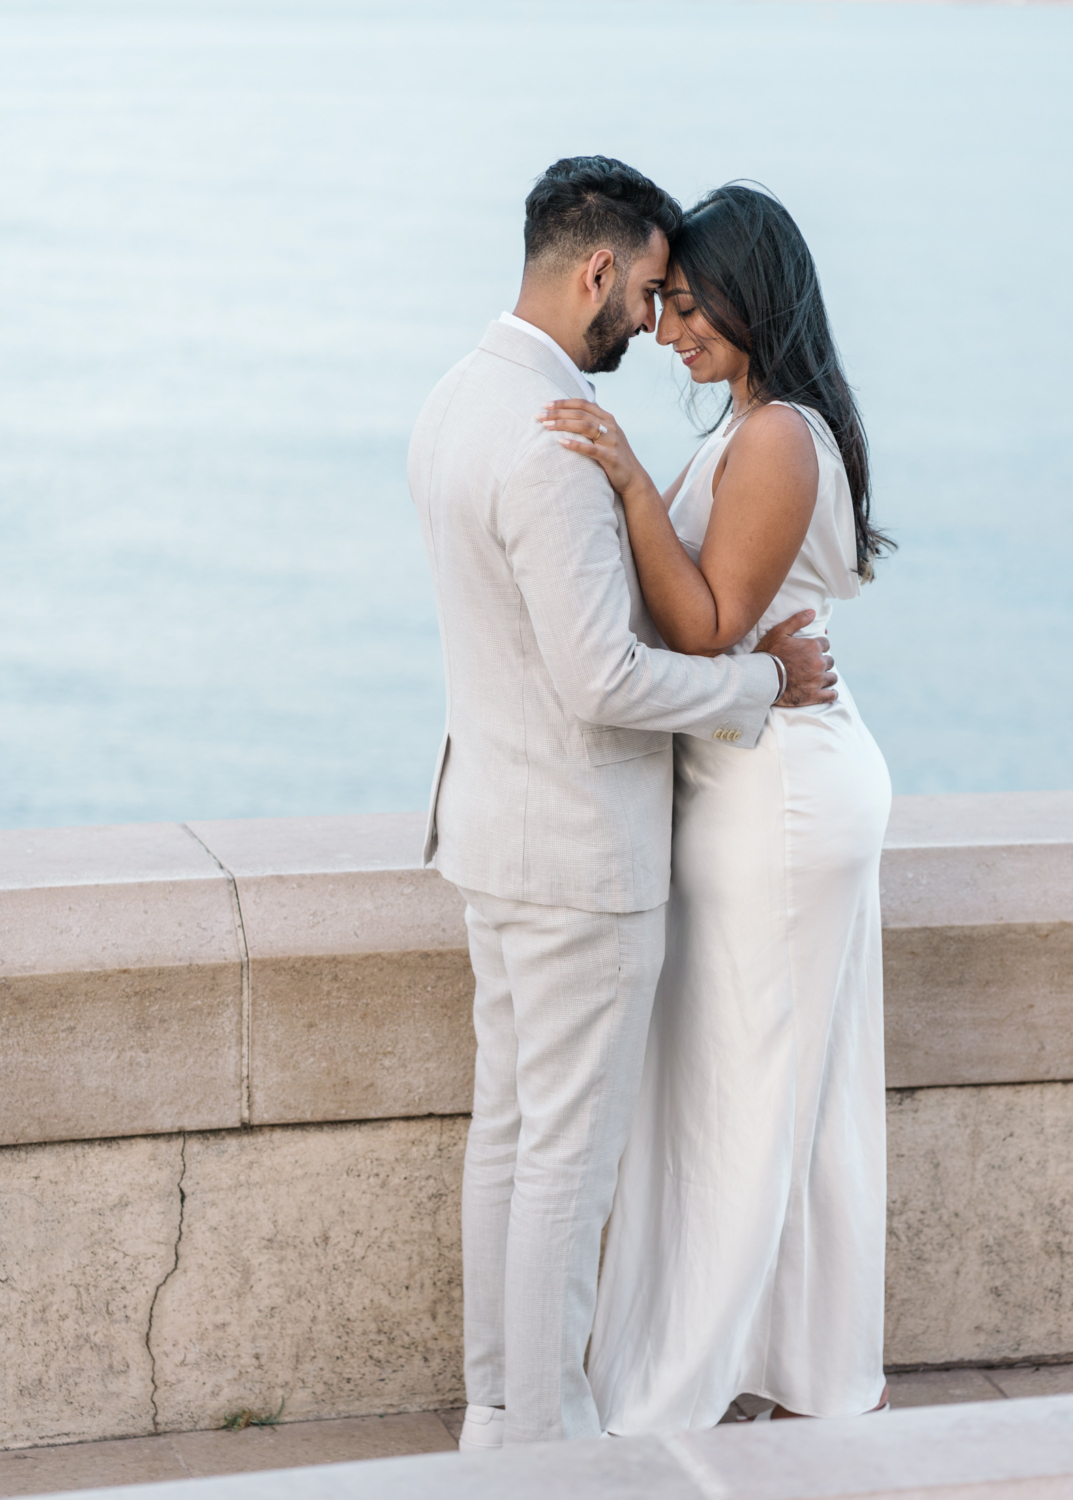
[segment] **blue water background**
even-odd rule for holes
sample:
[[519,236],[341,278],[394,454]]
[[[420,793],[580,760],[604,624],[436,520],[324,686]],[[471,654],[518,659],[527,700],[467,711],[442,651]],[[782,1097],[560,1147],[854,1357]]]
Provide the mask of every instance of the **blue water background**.
[[[405,809],[423,806],[443,716],[442,675],[430,583],[403,471],[408,431],[427,391],[513,299],[520,270],[522,200],[535,175],[558,155],[602,151],[635,163],[688,202],[723,179],[754,177],[781,195],[809,238],[873,444],[877,514],[902,544],[874,587],[835,614],[834,649],[903,792],[1071,786],[1071,301],[1073,8],[1057,6],[757,3],[458,3],[194,0],[0,0],[0,826]],[[671,357],[642,339],[620,372],[597,386],[660,481],[676,473],[696,442]]]

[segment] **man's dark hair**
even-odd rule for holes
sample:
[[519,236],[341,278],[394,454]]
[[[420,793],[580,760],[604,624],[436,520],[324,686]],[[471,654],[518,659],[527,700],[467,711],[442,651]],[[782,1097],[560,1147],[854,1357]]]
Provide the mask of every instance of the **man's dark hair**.
[[562,158],[546,170],[526,199],[525,241],[526,263],[558,267],[586,258],[598,248],[609,247],[628,264],[648,245],[653,230],[660,229],[670,240],[681,224],[682,208],[672,197],[635,169],[621,162],[601,156]]

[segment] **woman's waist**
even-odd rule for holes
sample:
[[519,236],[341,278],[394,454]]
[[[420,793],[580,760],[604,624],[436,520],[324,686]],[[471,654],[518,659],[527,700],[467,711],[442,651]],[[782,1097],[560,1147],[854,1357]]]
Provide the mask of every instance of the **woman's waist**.
[[822,590],[807,588],[790,588],[784,585],[753,628],[731,651],[735,654],[751,653],[763,637],[774,627],[781,624],[801,611],[812,610],[815,618],[795,633],[805,637],[827,636],[833,609],[833,600]]
[[840,695],[834,702],[796,707],[771,707],[755,748],[747,749],[686,734],[674,734],[674,758],[676,782],[728,792],[733,788],[747,785],[766,774],[759,769],[762,762],[781,767],[780,776],[792,766],[805,773],[811,764],[823,780],[831,774],[832,758],[849,766],[879,758],[880,752],[850,693],[841,682],[837,686]]

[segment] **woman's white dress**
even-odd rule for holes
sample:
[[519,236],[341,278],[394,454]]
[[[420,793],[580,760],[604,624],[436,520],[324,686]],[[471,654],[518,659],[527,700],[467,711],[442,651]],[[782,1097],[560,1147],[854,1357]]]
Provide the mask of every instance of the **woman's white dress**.
[[[885,1140],[879,856],[890,805],[890,782],[883,758],[841,680],[836,704],[804,709],[773,709],[755,750],[676,735],[674,838],[666,959],[653,1014],[639,1109],[623,1162],[609,1229],[588,1371],[606,1431],[623,1434],[711,1427],[742,1392],[768,1397],[799,1413],[831,1417],[865,1412],[881,1396],[885,1210]],[[738,651],[750,651],[766,630],[803,607],[817,610],[807,633],[826,633],[833,601],[859,593],[852,503],[839,452],[822,418],[798,407],[812,429],[819,465],[818,498],[805,541],[776,599]],[[701,447],[669,515],[692,558],[697,559],[712,506],[711,475],[728,440],[725,428]]]

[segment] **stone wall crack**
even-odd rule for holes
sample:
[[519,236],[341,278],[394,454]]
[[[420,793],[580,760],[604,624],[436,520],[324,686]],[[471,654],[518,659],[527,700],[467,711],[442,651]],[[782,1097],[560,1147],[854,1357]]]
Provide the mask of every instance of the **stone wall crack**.
[[240,957],[241,993],[241,1071],[240,1120],[243,1127],[251,1124],[251,1000],[249,952],[237,883],[234,875],[207,844],[186,823],[183,828],[208,854],[227,879],[232,906]]
[[150,1362],[150,1400],[153,1432],[159,1432],[159,1414],[157,1402],[156,1358],[152,1346],[153,1323],[158,1299],[164,1287],[178,1269],[180,1246],[183,1234],[185,1209],[185,1196],[184,1183],[186,1167],[186,1134],[181,1135],[180,1170],[177,1185],[179,1204],[177,1230],[173,1248],[172,1264],[154,1290],[149,1310],[145,1342]]

